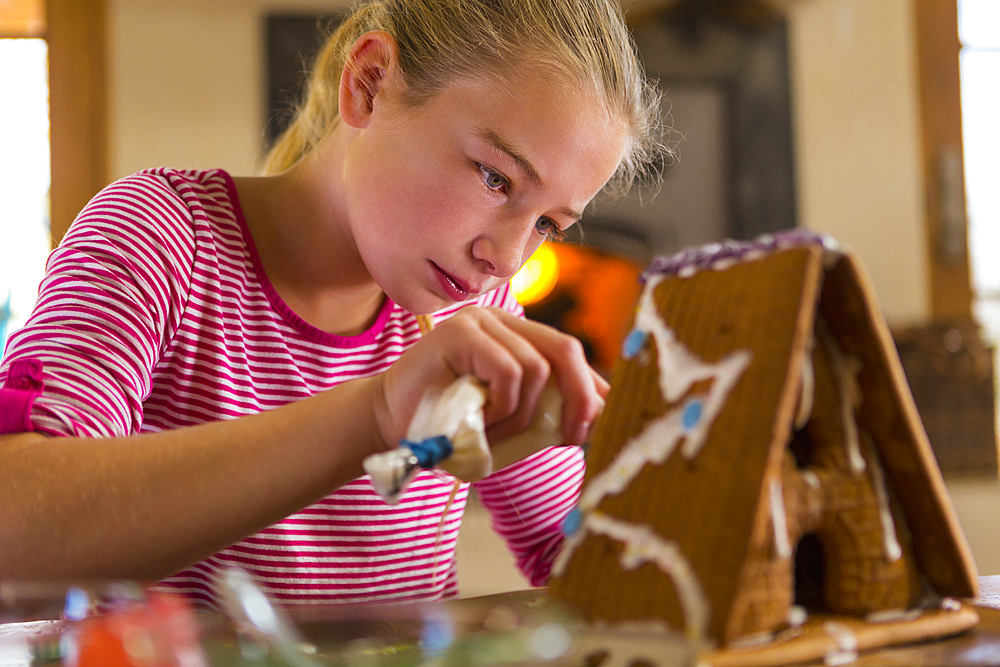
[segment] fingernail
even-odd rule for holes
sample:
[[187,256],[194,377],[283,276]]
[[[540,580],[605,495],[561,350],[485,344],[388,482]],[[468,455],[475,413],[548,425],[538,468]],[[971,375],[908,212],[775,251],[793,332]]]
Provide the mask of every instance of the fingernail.
[[580,445],[586,441],[588,437],[590,428],[590,423],[584,421],[578,428],[576,432],[574,440],[572,444]]

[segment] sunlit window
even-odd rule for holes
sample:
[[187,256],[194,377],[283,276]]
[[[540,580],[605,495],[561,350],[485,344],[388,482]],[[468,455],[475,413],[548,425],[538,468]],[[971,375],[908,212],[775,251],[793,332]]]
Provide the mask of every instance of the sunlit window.
[[0,211],[0,351],[10,331],[24,324],[34,303],[50,244],[48,201],[50,179],[47,62],[47,45],[43,39],[0,39],[0,90],[5,101],[0,107]]
[[959,0],[959,25],[962,44],[961,61],[962,109],[970,252],[973,287],[977,297],[977,312],[995,337],[1000,331],[1000,216],[1000,121],[1000,3],[996,0]]

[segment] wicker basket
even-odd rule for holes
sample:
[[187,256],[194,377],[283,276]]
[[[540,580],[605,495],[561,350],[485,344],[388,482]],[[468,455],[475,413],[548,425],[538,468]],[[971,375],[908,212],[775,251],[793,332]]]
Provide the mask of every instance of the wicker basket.
[[997,476],[998,472],[996,421],[997,408],[994,375],[994,349],[985,344],[977,325],[971,321],[956,321],[894,330],[893,334],[911,390],[942,472],[947,475]]

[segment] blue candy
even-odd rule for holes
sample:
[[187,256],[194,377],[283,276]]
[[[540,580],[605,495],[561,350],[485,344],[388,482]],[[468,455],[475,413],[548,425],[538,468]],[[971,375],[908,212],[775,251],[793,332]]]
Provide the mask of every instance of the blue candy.
[[645,345],[647,338],[647,332],[641,329],[633,329],[627,336],[623,343],[622,354],[625,359],[630,359],[639,353]]
[[566,536],[570,536],[579,531],[583,523],[583,514],[579,508],[573,508],[567,515],[563,523],[563,532]]
[[685,431],[690,431],[700,422],[703,411],[703,404],[701,400],[697,399],[693,399],[687,403],[683,409],[682,416],[682,426]]

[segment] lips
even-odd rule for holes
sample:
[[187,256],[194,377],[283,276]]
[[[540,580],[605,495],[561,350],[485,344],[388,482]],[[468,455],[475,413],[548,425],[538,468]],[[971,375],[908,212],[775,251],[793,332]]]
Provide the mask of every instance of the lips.
[[431,262],[434,272],[443,291],[449,298],[455,301],[463,301],[468,300],[472,296],[474,292],[469,286]]

